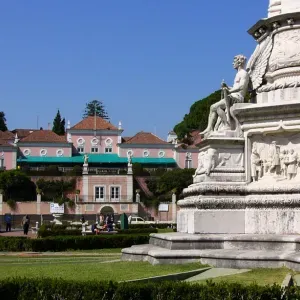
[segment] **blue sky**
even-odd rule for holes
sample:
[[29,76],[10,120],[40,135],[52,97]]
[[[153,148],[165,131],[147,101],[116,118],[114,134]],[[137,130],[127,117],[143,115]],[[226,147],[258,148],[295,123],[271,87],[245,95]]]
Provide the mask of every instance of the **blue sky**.
[[154,132],[165,139],[168,131],[182,119],[194,102],[208,95],[219,88],[222,79],[231,84],[234,76],[231,63],[234,55],[242,53],[249,57],[255,48],[255,42],[246,31],[259,20],[267,15],[268,0],[230,0],[226,1],[186,0],[42,0],[2,0],[0,4],[0,107],[6,114],[9,129],[20,128],[36,128],[39,115],[39,126],[46,128],[48,123],[53,121],[58,108],[63,116],[73,124],[80,122],[86,102],[95,99],[102,100],[114,124],[121,120],[125,130],[124,135],[129,136],[141,130]]

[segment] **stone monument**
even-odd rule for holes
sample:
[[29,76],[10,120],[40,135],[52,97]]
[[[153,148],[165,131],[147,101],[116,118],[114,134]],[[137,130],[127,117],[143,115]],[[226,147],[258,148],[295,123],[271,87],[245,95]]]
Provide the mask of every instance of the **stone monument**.
[[[253,267],[249,262],[255,260],[255,266],[265,267],[285,265],[300,270],[300,256],[295,252],[270,253],[269,250],[292,251],[299,249],[300,239],[295,236],[300,234],[300,0],[269,0],[268,18],[258,21],[248,32],[257,42],[257,47],[247,62],[243,55],[237,55],[234,59],[233,66],[237,71],[232,88],[222,82],[222,100],[211,106],[207,128],[201,134],[203,139],[199,145],[198,167],[194,176],[194,183],[183,191],[184,199],[177,202],[180,209],[177,215],[177,233],[166,235],[152,235],[148,247],[132,248],[123,250],[123,259],[147,258],[151,263],[172,262],[183,262],[201,258],[201,262],[220,266]],[[215,253],[211,250],[207,252],[198,249],[223,249]],[[245,101],[248,90],[253,99]],[[236,249],[236,253],[223,251]],[[251,253],[238,252],[247,249]],[[256,250],[266,250],[257,254]]]
[[[202,132],[203,140],[198,146],[200,150],[198,165],[194,178],[194,184],[184,190],[184,199],[177,202],[181,209],[178,214],[178,231],[189,233],[232,233],[255,234],[300,234],[300,87],[300,2],[296,0],[271,0],[269,4],[269,18],[261,20],[248,31],[256,40],[258,45],[247,63],[245,57],[241,55],[236,56],[233,64],[237,72],[233,87],[229,87],[223,82],[221,86],[224,97],[218,102],[211,106],[207,129]],[[245,103],[245,97],[249,89],[254,96],[253,103]]]

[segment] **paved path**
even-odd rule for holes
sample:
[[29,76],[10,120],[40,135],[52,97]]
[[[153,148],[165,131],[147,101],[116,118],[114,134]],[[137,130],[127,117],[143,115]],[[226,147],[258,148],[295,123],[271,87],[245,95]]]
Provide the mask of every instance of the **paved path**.
[[237,269],[219,268],[212,268],[202,273],[187,279],[185,281],[191,282],[194,281],[198,281],[210,279],[218,277],[233,275],[243,273],[251,271],[248,269]]
[[99,256],[99,257],[103,256],[107,257],[112,256],[119,256],[122,254],[120,253],[107,253],[101,252],[103,253],[91,252],[77,252],[79,253],[71,252],[0,252],[0,257],[3,256],[11,256],[30,257],[38,257],[57,256],[67,256],[65,257],[72,256]]
[[[21,237],[25,236],[22,230],[13,230],[10,232],[0,232],[0,236],[4,236],[11,237],[9,236],[16,237]],[[35,238],[37,236],[31,232],[31,230],[29,231],[27,236],[31,238]]]

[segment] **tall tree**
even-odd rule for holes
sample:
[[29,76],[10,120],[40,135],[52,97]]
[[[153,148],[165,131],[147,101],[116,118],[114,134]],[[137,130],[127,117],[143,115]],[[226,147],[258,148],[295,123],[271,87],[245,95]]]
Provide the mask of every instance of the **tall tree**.
[[58,110],[53,122],[53,126],[52,131],[59,135],[64,135],[65,133],[65,119],[62,119],[60,113],[60,111]]
[[95,115],[107,120],[109,120],[110,119],[102,101],[96,100],[92,100],[86,104],[86,107],[83,116],[83,118],[85,118],[89,116],[95,116]]
[[174,127],[174,131],[175,131],[179,139],[181,140],[187,136],[188,138],[189,133],[193,130],[198,129],[201,131],[205,129],[207,125],[210,107],[211,105],[215,103],[221,99],[221,92],[220,90],[213,93],[207,97],[194,103],[190,108],[190,112],[184,116],[183,120]]
[[0,130],[3,131],[7,131],[8,129],[6,123],[5,113],[3,112],[4,111],[0,112]]

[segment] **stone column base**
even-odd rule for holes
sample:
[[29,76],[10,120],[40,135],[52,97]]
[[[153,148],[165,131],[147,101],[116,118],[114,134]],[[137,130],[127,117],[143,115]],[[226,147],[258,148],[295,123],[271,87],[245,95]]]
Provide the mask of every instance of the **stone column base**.
[[177,228],[178,232],[184,233],[197,234],[203,233],[210,234],[290,234],[300,234],[300,209],[252,209],[230,210],[209,210],[187,209],[183,209],[178,212]]

